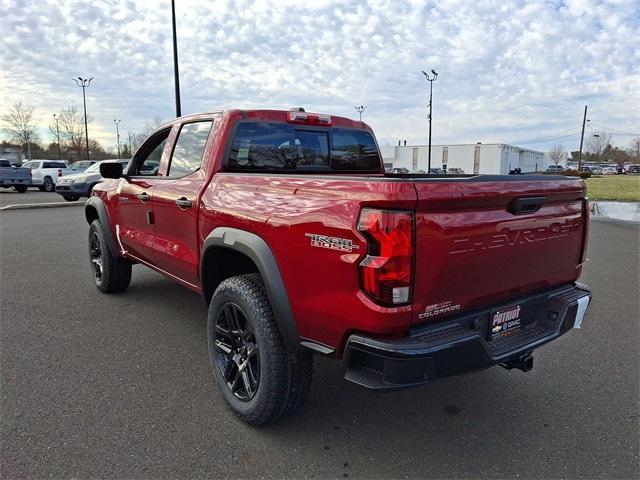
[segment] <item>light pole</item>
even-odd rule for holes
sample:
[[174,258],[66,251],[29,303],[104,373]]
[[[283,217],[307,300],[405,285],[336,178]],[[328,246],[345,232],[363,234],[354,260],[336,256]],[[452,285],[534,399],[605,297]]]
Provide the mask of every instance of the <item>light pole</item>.
[[118,159],[119,160],[121,159],[120,146],[119,127],[119,125],[121,121],[121,119],[115,119],[113,120],[116,126],[117,139],[117,143]]
[[129,149],[129,154],[131,157],[133,153],[132,150],[132,136],[133,132],[132,131],[128,131]]
[[54,112],[53,116],[56,126],[57,142],[58,156],[60,162],[61,160],[61,147],[60,143],[59,124],[59,119],[55,113]]
[[79,77],[74,80],[79,88],[81,86],[83,93],[84,118],[85,128],[86,152],[86,159],[89,160],[89,150],[88,129],[87,120],[86,99],[85,90],[90,84],[93,78],[85,79]]
[[432,122],[432,90],[433,82],[438,78],[438,73],[433,69],[431,69],[432,76],[429,76],[429,74],[423,71],[422,72],[425,76],[427,80],[430,84],[429,107],[429,112],[428,116],[429,126],[428,153],[428,168],[427,172],[430,173],[431,167],[431,144]]
[[174,71],[175,94],[176,110],[176,117],[181,117],[180,87],[179,82],[178,59],[177,40],[176,29],[175,6],[175,0],[172,0],[171,4],[172,14],[173,42],[173,49]]
[[365,109],[366,111],[367,106],[359,105],[361,106],[354,106],[354,108],[359,114],[359,121],[362,121],[362,114]]

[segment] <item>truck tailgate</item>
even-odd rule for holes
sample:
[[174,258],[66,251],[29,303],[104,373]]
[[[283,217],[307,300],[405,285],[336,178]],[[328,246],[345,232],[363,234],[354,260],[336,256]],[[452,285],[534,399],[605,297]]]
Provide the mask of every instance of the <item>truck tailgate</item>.
[[416,261],[413,324],[426,322],[478,306],[497,302],[533,291],[575,281],[581,270],[583,240],[586,233],[586,215],[585,188],[583,180],[554,177],[520,177],[514,180],[487,176],[451,181],[415,181],[418,198],[416,209]]

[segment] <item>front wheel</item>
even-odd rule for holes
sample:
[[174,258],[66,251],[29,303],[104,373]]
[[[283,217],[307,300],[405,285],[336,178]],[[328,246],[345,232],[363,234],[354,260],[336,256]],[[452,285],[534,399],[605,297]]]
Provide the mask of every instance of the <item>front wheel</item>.
[[99,220],[95,220],[90,224],[89,237],[89,249],[91,269],[93,276],[95,286],[101,291],[105,293],[114,293],[126,290],[130,283],[132,270],[132,265],[130,261],[111,252],[104,233],[103,228]]
[[208,311],[208,338],[210,359],[220,394],[234,413],[248,423],[257,425],[274,421],[295,411],[302,405],[310,389],[313,364],[311,353],[288,352],[278,328],[262,279],[258,274],[249,274],[230,278],[222,282],[215,292]]

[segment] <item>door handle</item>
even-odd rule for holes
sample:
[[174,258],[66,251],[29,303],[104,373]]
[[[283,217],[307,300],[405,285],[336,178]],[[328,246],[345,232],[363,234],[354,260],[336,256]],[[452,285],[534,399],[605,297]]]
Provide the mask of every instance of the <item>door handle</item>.
[[192,206],[192,201],[184,197],[175,200],[176,205],[180,208],[183,209],[191,208]]
[[137,197],[140,200],[144,203],[148,202],[151,198],[146,192],[145,192],[138,194]]

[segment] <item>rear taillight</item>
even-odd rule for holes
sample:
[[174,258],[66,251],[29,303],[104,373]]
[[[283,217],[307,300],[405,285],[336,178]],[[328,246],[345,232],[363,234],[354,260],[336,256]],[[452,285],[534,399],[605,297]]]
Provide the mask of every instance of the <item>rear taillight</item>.
[[412,212],[371,209],[363,209],[358,222],[358,229],[368,241],[368,254],[360,264],[361,287],[368,296],[381,305],[390,306],[396,306],[408,303],[411,298],[411,294],[414,242],[414,217]]
[[57,172],[57,174],[59,177],[63,175],[62,170],[63,169],[58,169]]

